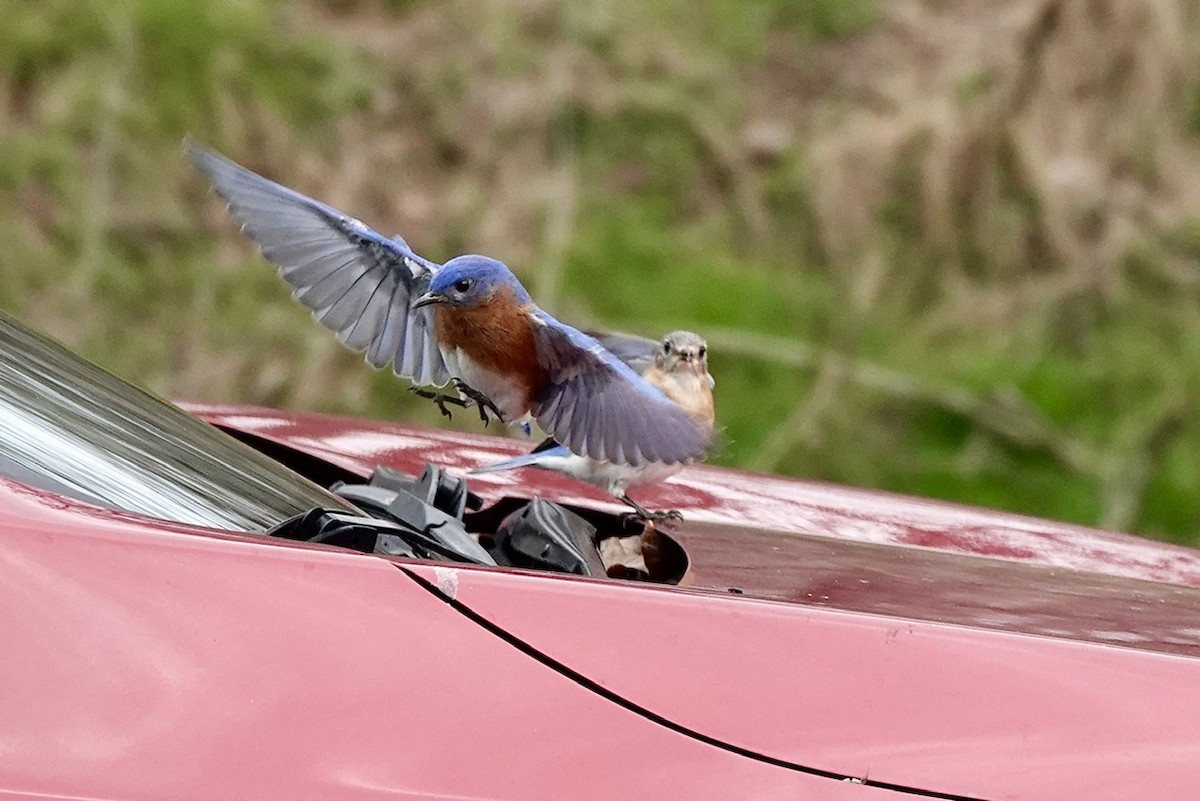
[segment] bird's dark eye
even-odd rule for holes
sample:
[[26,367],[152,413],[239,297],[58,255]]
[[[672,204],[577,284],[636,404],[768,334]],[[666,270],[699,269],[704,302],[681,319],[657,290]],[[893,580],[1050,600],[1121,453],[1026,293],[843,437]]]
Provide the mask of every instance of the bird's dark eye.
[[701,346],[698,351],[698,355],[700,359],[704,359],[706,356],[706,346]]
[[472,283],[470,279],[461,279],[454,284],[454,289],[460,293],[466,293],[471,287]]
[[670,341],[664,341],[662,345],[664,354],[671,354],[672,348]]

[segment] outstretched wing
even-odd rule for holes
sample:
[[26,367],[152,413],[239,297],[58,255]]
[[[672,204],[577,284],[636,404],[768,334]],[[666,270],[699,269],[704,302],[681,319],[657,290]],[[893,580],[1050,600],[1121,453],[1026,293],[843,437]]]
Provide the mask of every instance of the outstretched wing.
[[594,338],[605,348],[640,375],[644,374],[654,362],[655,358],[661,350],[661,342],[640,336],[615,332],[589,330],[586,333]]
[[711,426],[701,423],[647,382],[594,339],[539,310],[532,314],[539,362],[549,379],[532,403],[531,412],[541,427],[575,453],[596,459],[635,466],[653,462],[675,464],[699,458],[706,454],[712,435]]
[[187,147],[190,160],[206,176],[245,231],[293,289],[293,295],[311,309],[318,321],[335,332],[341,341],[356,351],[366,350],[366,360],[377,368],[391,364],[395,373],[418,384],[443,386],[451,377],[436,343],[431,309],[410,309],[411,300],[428,289],[431,276],[440,266],[417,256],[399,236],[390,241],[356,220],[328,206],[267,179],[202,146],[189,142]]

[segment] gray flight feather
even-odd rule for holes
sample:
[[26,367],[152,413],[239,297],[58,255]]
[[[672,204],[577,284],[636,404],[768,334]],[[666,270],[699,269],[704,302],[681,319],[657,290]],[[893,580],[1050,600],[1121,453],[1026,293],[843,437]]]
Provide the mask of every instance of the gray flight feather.
[[189,141],[187,149],[191,161],[206,176],[245,231],[293,289],[293,295],[312,310],[314,316],[352,350],[366,351],[366,361],[378,368],[391,365],[396,374],[422,385],[444,386],[451,377],[436,345],[431,309],[410,309],[411,300],[427,291],[438,265],[417,255],[400,236],[390,240],[335,209],[263,177],[206,148]]

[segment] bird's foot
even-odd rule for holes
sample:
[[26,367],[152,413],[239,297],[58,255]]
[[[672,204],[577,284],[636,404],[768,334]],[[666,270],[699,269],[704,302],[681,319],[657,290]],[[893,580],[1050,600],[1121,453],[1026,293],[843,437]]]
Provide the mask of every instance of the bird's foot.
[[490,421],[488,414],[489,410],[496,419],[503,422],[504,418],[502,413],[489,397],[456,378],[454,384],[458,391],[477,406],[481,420],[486,427]]
[[651,511],[646,509],[626,495],[622,495],[618,499],[635,509],[630,515],[640,520],[648,522],[682,522],[684,518],[682,514],[676,510],[669,510]]
[[452,413],[447,407],[447,403],[464,409],[469,402],[461,398],[434,391],[411,387],[410,391],[420,397],[434,400],[435,403],[443,415],[449,419],[452,419]]

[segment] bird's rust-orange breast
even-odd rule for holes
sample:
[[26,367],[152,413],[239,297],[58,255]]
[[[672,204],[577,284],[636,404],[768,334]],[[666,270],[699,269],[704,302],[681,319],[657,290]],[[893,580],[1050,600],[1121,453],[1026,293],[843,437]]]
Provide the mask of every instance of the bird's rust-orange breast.
[[521,382],[534,397],[540,392],[544,379],[538,365],[536,345],[527,313],[513,298],[510,290],[502,289],[490,302],[473,308],[438,307],[435,316],[436,335],[443,348],[458,348],[479,367]]

